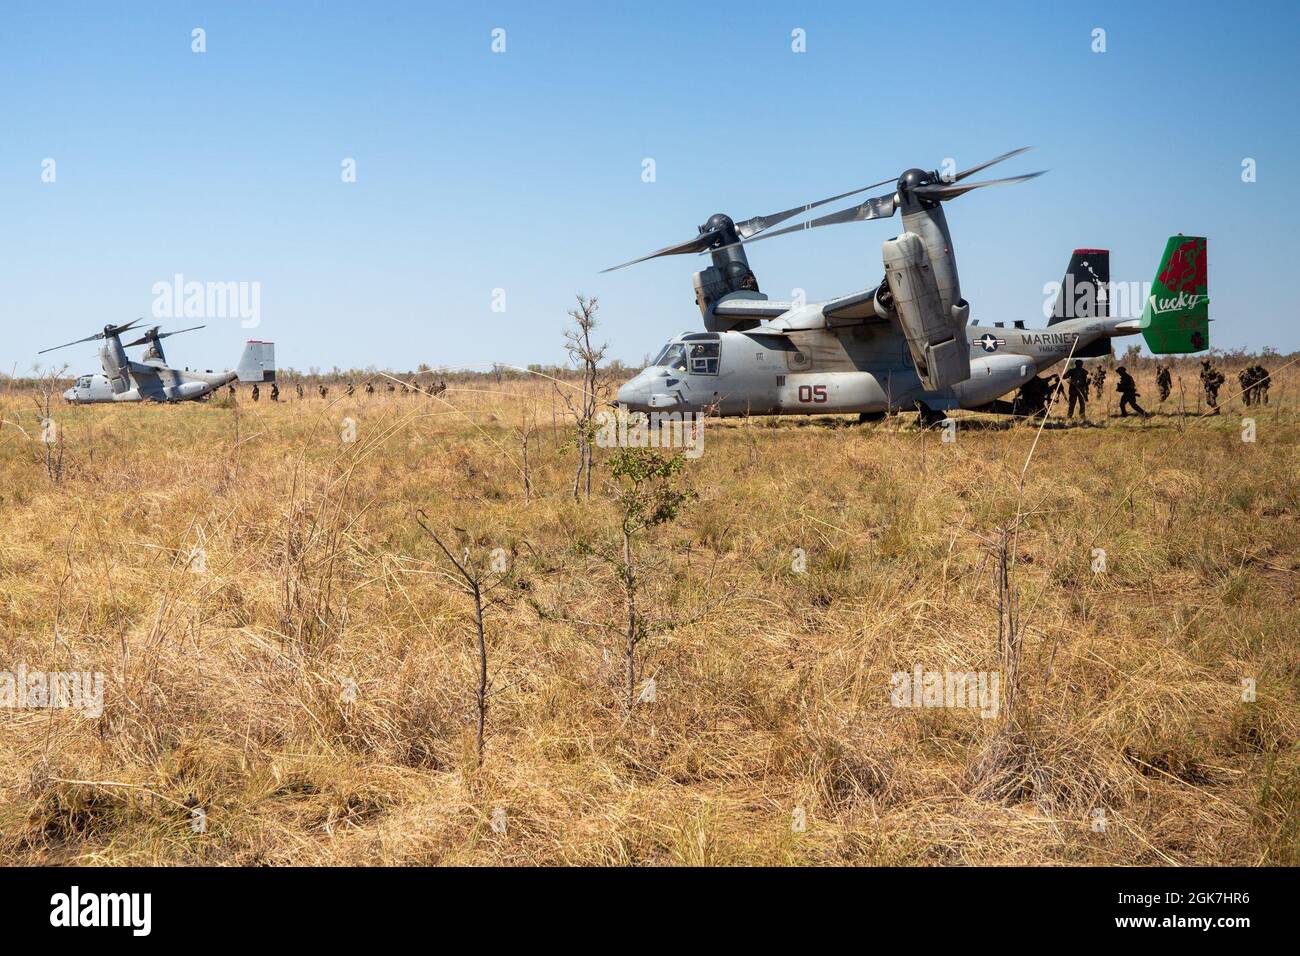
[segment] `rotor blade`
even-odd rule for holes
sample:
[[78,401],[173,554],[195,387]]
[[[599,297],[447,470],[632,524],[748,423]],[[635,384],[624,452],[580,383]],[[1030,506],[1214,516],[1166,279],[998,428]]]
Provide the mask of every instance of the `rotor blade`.
[[159,332],[160,326],[156,325],[152,327],[139,338],[127,343],[124,343],[124,347],[133,347],[137,345],[143,344],[152,340],[156,340],[159,336]]
[[758,216],[735,224],[736,231],[742,239],[747,239],[794,216],[826,204],[893,182],[892,178],[841,194],[765,216]]
[[104,330],[98,337],[102,338],[106,335],[114,335],[119,336],[123,333],[132,329],[144,321],[143,316],[127,324],[116,326],[106,326]]
[[124,347],[130,347],[152,341],[156,341],[176,334],[204,328],[204,325],[166,332],[159,332],[159,326],[154,326],[143,336],[129,343],[126,343]]
[[953,178],[952,182],[958,182],[980,171],[1005,160],[1033,149],[1031,145],[1014,150],[958,173]]
[[614,271],[644,261],[661,256],[681,254],[693,252],[702,252],[710,247],[716,236],[716,232],[712,230],[701,234],[690,240],[665,247],[649,254],[600,271],[602,274]]
[[157,335],[157,338],[162,338],[186,332],[204,328],[207,327],[204,325],[194,327],[190,327],[185,329],[175,330],[163,333]]
[[57,346],[38,351],[38,355],[73,345],[96,340],[103,337],[102,332],[97,334]]
[[952,199],[974,189],[988,186],[1019,183],[1034,178],[1043,174],[1045,170],[1014,177],[959,185],[955,183],[941,183],[922,185],[913,188],[912,193],[920,198],[935,201]]
[[735,244],[745,244],[794,232],[829,225],[850,222],[889,218],[895,213],[895,194],[891,193],[869,199],[858,205],[805,222],[771,232],[766,232]]

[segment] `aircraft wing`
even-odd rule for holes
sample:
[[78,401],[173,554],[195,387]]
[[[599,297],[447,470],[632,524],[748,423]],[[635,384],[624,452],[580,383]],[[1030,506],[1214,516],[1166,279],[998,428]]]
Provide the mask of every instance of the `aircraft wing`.
[[741,334],[749,337],[769,348],[779,351],[798,351],[797,347],[792,341],[788,330],[777,328],[770,325],[762,325],[751,329],[741,330]]
[[129,361],[129,373],[138,391],[142,397],[163,392],[164,387],[156,369],[149,365],[133,361]]
[[[775,329],[768,328],[769,335],[776,331],[797,331],[802,329],[824,327],[833,329],[840,326],[858,324],[868,321],[889,322],[888,318],[877,313],[875,302],[877,287],[867,289],[831,300],[822,305],[820,315],[802,310],[797,318],[775,322]],[[778,301],[748,297],[742,293],[722,300],[712,308],[715,315],[728,318],[750,318],[760,320],[777,320],[798,306],[793,301]]]
[[828,301],[821,309],[830,327],[840,324],[847,324],[871,320],[888,321],[877,313],[875,302],[877,288],[873,287],[865,290]]
[[734,297],[725,298],[713,306],[713,314],[721,317],[732,318],[772,319],[780,316],[794,307],[794,303],[790,301],[775,301],[762,298],[742,297],[743,293]]

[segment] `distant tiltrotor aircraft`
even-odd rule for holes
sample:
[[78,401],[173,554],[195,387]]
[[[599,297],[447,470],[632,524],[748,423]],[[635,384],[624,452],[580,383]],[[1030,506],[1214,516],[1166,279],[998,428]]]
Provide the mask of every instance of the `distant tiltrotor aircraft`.
[[[204,326],[161,333],[156,325],[144,332],[141,337],[124,345],[120,339],[121,334],[137,326],[141,320],[119,326],[106,325],[102,331],[91,336],[45,350],[41,354],[84,342],[103,340],[99,352],[103,373],[82,375],[63,395],[67,401],[79,404],[153,401],[158,402],[174,402],[199,399],[236,380],[247,383],[271,382],[275,380],[274,342],[248,340],[236,370],[216,371],[194,371],[168,367],[161,343],[162,338]],[[131,360],[124,349],[148,343],[142,362]]]

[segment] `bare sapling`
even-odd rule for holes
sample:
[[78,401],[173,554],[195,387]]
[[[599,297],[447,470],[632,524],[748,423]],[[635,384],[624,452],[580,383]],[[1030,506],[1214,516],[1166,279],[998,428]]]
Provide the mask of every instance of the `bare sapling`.
[[638,605],[643,569],[637,553],[637,540],[648,530],[676,519],[682,506],[693,497],[693,492],[677,488],[677,481],[685,466],[685,459],[680,453],[669,457],[639,448],[622,448],[610,457],[609,464],[618,511],[621,546],[619,555],[611,560],[623,590],[626,619],[623,640],[625,708],[630,715],[638,701],[636,689],[640,672],[638,651],[648,632],[648,620]]
[[573,320],[573,327],[565,330],[566,348],[571,363],[581,372],[580,394],[576,399],[566,391],[560,393],[575,422],[575,435],[578,459],[572,486],[574,500],[589,499],[591,494],[595,436],[595,416],[608,385],[600,377],[599,366],[605,355],[607,344],[594,345],[592,334],[597,325],[598,300],[594,296],[589,298],[579,294],[577,298],[577,308],[569,310],[568,314]]
[[40,427],[38,437],[42,447],[38,453],[47,476],[51,483],[59,484],[63,476],[64,456],[65,447],[63,430],[53,417],[52,401],[66,367],[50,371],[39,378],[37,384],[37,392],[34,399],[40,418]]
[[501,602],[490,597],[500,586],[510,580],[507,567],[498,565],[492,554],[472,553],[470,547],[463,547],[460,556],[456,555],[428,525],[428,517],[422,509],[416,512],[417,523],[436,544],[450,567],[440,572],[471,600],[473,608],[474,633],[477,655],[477,672],[474,692],[476,729],[475,742],[475,766],[481,768],[485,746],[486,719],[491,688],[489,673],[489,654],[485,620],[488,612]]

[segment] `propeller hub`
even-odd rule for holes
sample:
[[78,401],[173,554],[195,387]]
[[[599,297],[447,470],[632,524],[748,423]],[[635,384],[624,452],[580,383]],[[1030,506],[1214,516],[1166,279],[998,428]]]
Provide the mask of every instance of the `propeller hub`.
[[937,201],[915,193],[915,189],[940,181],[937,173],[916,168],[912,168],[905,171],[899,178],[896,185],[899,199],[904,212],[920,208],[925,209],[939,205]]
[[904,172],[898,179],[897,188],[900,193],[906,193],[916,186],[927,185],[933,181],[933,174],[915,167]]
[[734,228],[734,221],[727,215],[722,213],[718,213],[711,216],[700,229],[701,234],[712,232],[717,232],[724,231],[730,228]]

